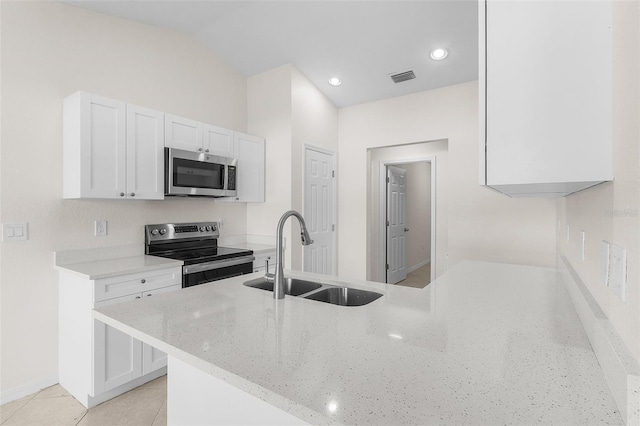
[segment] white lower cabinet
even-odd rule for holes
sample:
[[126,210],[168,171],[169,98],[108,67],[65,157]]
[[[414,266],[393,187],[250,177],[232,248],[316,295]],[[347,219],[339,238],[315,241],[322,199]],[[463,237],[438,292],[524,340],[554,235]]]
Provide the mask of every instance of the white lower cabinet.
[[181,266],[95,280],[88,280],[70,273],[60,271],[59,294],[59,379],[62,386],[87,408],[94,406],[164,374],[167,361],[167,354],[93,318],[92,309],[112,304],[140,300],[161,293],[180,290],[181,286]]

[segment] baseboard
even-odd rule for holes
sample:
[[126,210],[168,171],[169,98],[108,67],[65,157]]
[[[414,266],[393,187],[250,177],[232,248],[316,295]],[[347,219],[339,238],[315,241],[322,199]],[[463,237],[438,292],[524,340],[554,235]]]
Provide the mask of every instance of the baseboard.
[[22,398],[54,385],[59,382],[57,375],[32,381],[23,385],[5,391],[0,394],[0,405]]
[[568,291],[603,372],[608,385],[622,418],[627,426],[640,426],[640,367],[622,340],[617,333],[606,315],[599,306],[567,259],[563,256],[558,258],[558,270]]
[[418,269],[427,265],[430,264],[430,259],[427,259],[427,260],[420,263],[411,267],[407,268],[407,273],[409,273],[413,272]]

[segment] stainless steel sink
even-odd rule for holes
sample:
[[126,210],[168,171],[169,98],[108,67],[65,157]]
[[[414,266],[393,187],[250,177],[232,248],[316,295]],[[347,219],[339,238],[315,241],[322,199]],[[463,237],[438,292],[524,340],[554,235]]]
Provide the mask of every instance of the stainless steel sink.
[[372,302],[382,296],[381,293],[344,287],[329,287],[306,296],[304,298],[342,306],[361,306]]
[[[285,286],[284,290],[286,295],[298,296],[318,289],[322,287],[322,284],[293,278],[285,278]],[[273,291],[273,283],[268,282],[262,277],[244,283],[244,285],[251,287],[269,291]]]

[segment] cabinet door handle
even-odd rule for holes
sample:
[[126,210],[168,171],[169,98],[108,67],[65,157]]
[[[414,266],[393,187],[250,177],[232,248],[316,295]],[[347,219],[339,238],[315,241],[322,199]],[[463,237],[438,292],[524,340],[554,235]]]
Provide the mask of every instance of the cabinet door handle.
[[145,279],[141,279],[141,281],[139,281],[143,284],[147,282],[146,281]]
[[136,196],[134,195],[136,194],[132,192],[130,195],[132,197]]
[[123,193],[122,191],[120,194],[121,197],[124,197],[125,195],[124,191]]
[[199,148],[198,151],[201,152],[204,150],[201,148]]
[[209,149],[205,149],[205,152],[208,153],[209,151]]
[[138,299],[141,299],[141,296],[137,296],[134,298]]
[[147,296],[147,297],[152,296],[152,293],[148,293]]

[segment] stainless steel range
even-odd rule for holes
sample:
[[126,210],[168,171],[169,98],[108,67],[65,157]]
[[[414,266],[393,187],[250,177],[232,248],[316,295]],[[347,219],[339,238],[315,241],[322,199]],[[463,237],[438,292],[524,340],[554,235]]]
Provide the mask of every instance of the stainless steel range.
[[163,257],[184,261],[182,287],[187,287],[253,272],[254,255],[251,250],[222,247],[217,246],[217,240],[219,233],[217,222],[196,222],[192,223],[164,224],[145,225],[145,254]]

